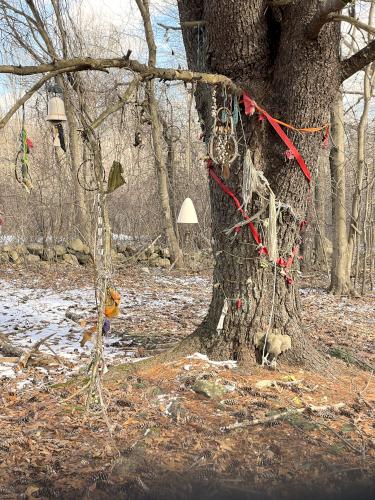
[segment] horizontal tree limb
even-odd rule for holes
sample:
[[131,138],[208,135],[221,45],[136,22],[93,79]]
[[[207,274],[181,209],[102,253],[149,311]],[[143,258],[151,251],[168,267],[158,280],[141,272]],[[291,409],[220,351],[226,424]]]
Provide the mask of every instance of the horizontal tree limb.
[[359,29],[361,29],[367,32],[368,33],[375,35],[375,27],[369,25],[360,21],[354,17],[337,14],[331,13],[333,14],[329,14],[327,18],[326,23],[331,22],[346,22],[354,26]]
[[58,71],[53,71],[45,75],[32,87],[19,99],[18,99],[12,107],[0,121],[0,130],[5,127],[5,126],[20,107],[28,101],[34,94],[36,92],[48,81],[55,76],[60,73],[64,73],[66,69]]
[[243,91],[229,78],[223,75],[190,71],[186,70],[171,68],[161,68],[150,66],[143,64],[136,60],[121,58],[94,58],[86,57],[84,58],[78,58],[58,60],[53,62],[30,66],[12,65],[0,65],[0,73],[23,76],[43,73],[54,72],[64,73],[91,70],[101,71],[106,69],[113,68],[126,69],[139,74],[143,80],[157,79],[169,81],[179,80],[185,82],[200,82],[212,85],[223,85],[239,95]]
[[364,68],[375,60],[375,39],[362,49],[357,52],[350,57],[344,60],[341,64],[341,83],[352,76],[357,72]]
[[289,417],[294,415],[303,413],[307,411],[316,412],[324,411],[333,409],[334,410],[340,409],[345,407],[345,403],[339,403],[332,405],[316,406],[310,405],[304,408],[294,409],[288,410],[272,416],[266,417],[259,419],[250,420],[246,420],[242,422],[237,422],[228,426],[222,428],[223,432],[241,428],[254,426],[262,424],[266,424],[278,420]]

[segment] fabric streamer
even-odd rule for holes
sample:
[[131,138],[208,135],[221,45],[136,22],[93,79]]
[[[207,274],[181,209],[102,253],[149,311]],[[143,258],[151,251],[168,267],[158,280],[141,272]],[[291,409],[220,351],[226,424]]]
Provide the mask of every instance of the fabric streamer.
[[216,330],[218,334],[219,335],[220,335],[223,329],[224,321],[226,316],[228,312],[228,300],[224,298],[224,302],[221,314]]
[[[224,193],[231,197],[237,208],[247,222],[250,231],[254,239],[258,246],[258,251],[259,255],[265,255],[279,267],[283,268],[283,273],[288,284],[294,284],[292,276],[290,274],[291,268],[295,259],[298,255],[299,249],[298,245],[294,246],[290,255],[286,261],[283,257],[278,257],[277,236],[277,216],[275,196],[272,190],[268,187],[270,192],[269,207],[269,223],[267,237],[268,243],[268,247],[263,244],[258,232],[247,213],[242,207],[239,201],[229,187],[224,184],[214,171],[213,162],[209,158],[207,165],[210,177],[217,183]],[[220,319],[217,328],[218,334],[222,330],[219,327],[223,322],[228,310],[228,306],[227,301],[225,301]],[[238,228],[240,231],[241,227],[239,224]]]
[[270,260],[275,261],[278,256],[277,233],[277,221],[276,204],[275,195],[270,188],[269,205],[269,221],[267,231],[267,245],[268,253]]
[[106,193],[107,194],[111,193],[124,184],[125,184],[125,180],[123,174],[123,168],[120,162],[116,161],[113,161],[110,171],[109,176]]
[[254,239],[257,244],[262,246],[262,253],[268,253],[266,248],[263,245],[259,234],[257,230],[244,209],[242,207],[239,201],[232,191],[222,182],[215,172],[213,168],[213,164],[212,160],[208,160],[207,165],[209,170],[209,174],[211,177],[227,195],[231,197],[235,204],[237,208],[241,213],[246,221],[248,221],[248,226],[251,233]]
[[243,207],[246,211],[251,202],[252,195],[252,191],[255,191],[252,181],[253,172],[255,169],[251,158],[251,154],[249,149],[247,149],[245,155],[243,165],[243,172],[242,195]]
[[261,108],[244,92],[243,95],[243,100],[245,108],[245,114],[250,115],[255,113],[255,109],[260,113],[266,117],[268,121],[288,148],[289,154],[292,154],[298,163],[308,182],[311,183],[311,173],[301,155],[293,143],[281,128],[280,124],[292,129],[305,132],[315,132],[323,130],[326,126],[319,128],[312,128],[296,129],[291,126],[273,118],[268,112]]

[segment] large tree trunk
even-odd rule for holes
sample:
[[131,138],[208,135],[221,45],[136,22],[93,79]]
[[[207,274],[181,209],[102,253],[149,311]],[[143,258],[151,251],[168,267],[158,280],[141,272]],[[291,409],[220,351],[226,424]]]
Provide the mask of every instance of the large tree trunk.
[[[306,27],[316,8],[315,2],[298,2],[283,9],[281,16],[263,0],[229,2],[225,0],[178,0],[181,21],[204,21],[204,35],[198,37],[196,30],[183,26],[183,35],[190,69],[197,69],[202,63],[201,54],[204,53],[203,70],[210,72],[226,74],[248,91],[250,95],[272,115],[299,127],[318,126],[328,122],[330,106],[339,87],[339,27],[331,24],[324,27],[318,40],[312,41],[306,38]],[[292,350],[288,358],[298,363],[313,362],[314,355],[307,336],[302,330],[298,289],[295,284],[288,284],[280,266],[275,267],[265,256],[261,257],[246,225],[235,238],[227,236],[222,232],[241,220],[240,214],[230,199],[211,178],[210,185],[212,217],[213,248],[215,259],[213,294],[209,311],[202,325],[183,345],[203,349],[217,357],[228,357],[245,360],[254,360],[253,336],[257,332],[267,332],[270,326],[292,336]],[[300,227],[306,214],[309,185],[297,163],[285,159],[285,145],[265,121],[260,122],[256,116],[250,117],[242,115],[246,142],[256,168],[263,171],[277,199],[291,207],[296,219],[288,209],[283,210],[283,223],[278,225],[278,243],[280,256],[287,259],[300,240]],[[303,134],[288,132],[314,175],[322,141],[321,134]],[[198,111],[205,124],[206,136],[211,127],[210,90],[200,85],[196,95]],[[228,185],[237,197],[241,199],[242,173],[242,160],[246,149],[241,142],[239,158],[232,167]],[[221,331],[217,327],[226,297],[230,306]],[[254,196],[250,214],[257,211],[258,196]],[[204,45],[198,49],[196,41],[204,39]],[[295,263],[291,275],[296,278]],[[220,176],[220,168],[216,167],[216,172]]]
[[346,218],[346,185],[345,152],[344,119],[343,98],[339,91],[332,107],[331,116],[331,135],[333,144],[330,155],[330,165],[332,185],[333,253],[332,259],[330,291],[336,295],[345,295],[349,294],[351,290],[350,273],[350,266],[348,266],[349,253],[348,248]]

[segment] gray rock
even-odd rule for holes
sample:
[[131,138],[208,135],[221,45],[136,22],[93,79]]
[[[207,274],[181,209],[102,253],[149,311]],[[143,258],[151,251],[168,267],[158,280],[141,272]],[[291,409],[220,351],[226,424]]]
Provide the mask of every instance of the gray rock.
[[146,257],[149,258],[155,253],[155,249],[154,245],[151,245],[150,247],[145,250],[145,252],[144,252]]
[[43,253],[42,256],[42,260],[47,261],[51,261],[55,259],[55,251],[51,248],[45,248]]
[[148,260],[148,259],[143,251],[142,253],[138,255],[137,260],[138,261],[143,262]]
[[42,244],[36,243],[32,243],[27,245],[27,250],[28,250],[30,254],[42,256],[44,251],[44,248]]
[[14,250],[21,256],[28,254],[28,250],[26,246],[27,245],[21,244],[14,246]]
[[8,253],[14,250],[14,247],[10,245],[4,245],[2,248],[2,252],[4,252]]
[[74,251],[75,252],[79,252],[83,253],[85,245],[83,243],[79,238],[76,238],[69,243],[68,247],[69,249]]
[[0,252],[0,263],[4,263],[9,262],[9,257],[7,253],[5,252]]
[[211,399],[220,399],[228,392],[229,392],[227,387],[214,381],[203,380],[199,380],[191,387],[196,393],[201,394]]
[[17,262],[19,259],[20,258],[18,254],[15,250],[9,252],[9,257],[12,262]]
[[169,259],[164,259],[160,257],[157,257],[157,258],[150,261],[150,265],[154,267],[169,268],[171,264]]
[[62,257],[67,251],[66,247],[61,245],[55,245],[53,248],[54,251],[56,256],[58,257]]
[[63,261],[71,265],[77,265],[79,264],[78,260],[76,256],[72,254],[64,254],[63,257]]
[[122,243],[117,243],[116,245],[116,249],[118,253],[122,253],[125,254],[127,246],[126,244]]
[[40,262],[40,256],[38,255],[29,254],[25,256],[25,260],[26,262],[31,264],[35,263]]
[[170,253],[169,248],[161,248],[160,247],[159,252],[160,257],[164,258],[168,258],[169,260],[170,256]]
[[91,263],[91,256],[84,253],[78,252],[76,252],[76,257],[79,263],[79,264],[83,265],[87,265],[90,261]]
[[159,254],[158,253],[154,253],[149,256],[149,260],[159,259],[157,258],[159,258]]
[[116,253],[115,257],[115,261],[119,263],[125,262],[127,259],[127,257],[122,253]]
[[135,255],[136,254],[136,250],[130,246],[128,245],[127,245],[125,250],[125,254],[130,257],[131,256]]

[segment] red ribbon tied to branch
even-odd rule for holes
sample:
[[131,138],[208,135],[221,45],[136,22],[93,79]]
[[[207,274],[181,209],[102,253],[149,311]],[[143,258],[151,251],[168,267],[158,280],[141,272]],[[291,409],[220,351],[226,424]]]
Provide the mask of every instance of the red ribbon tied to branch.
[[[254,100],[250,98],[245,91],[243,94],[243,99],[245,110],[245,115],[252,115],[255,109],[268,120],[268,121],[288,148],[288,158],[294,157],[298,163],[308,182],[311,183],[311,173],[301,155],[293,143],[285,133],[279,124],[268,112],[258,106]],[[300,129],[303,131],[307,131],[310,129]],[[315,129],[311,129],[312,132]]]

